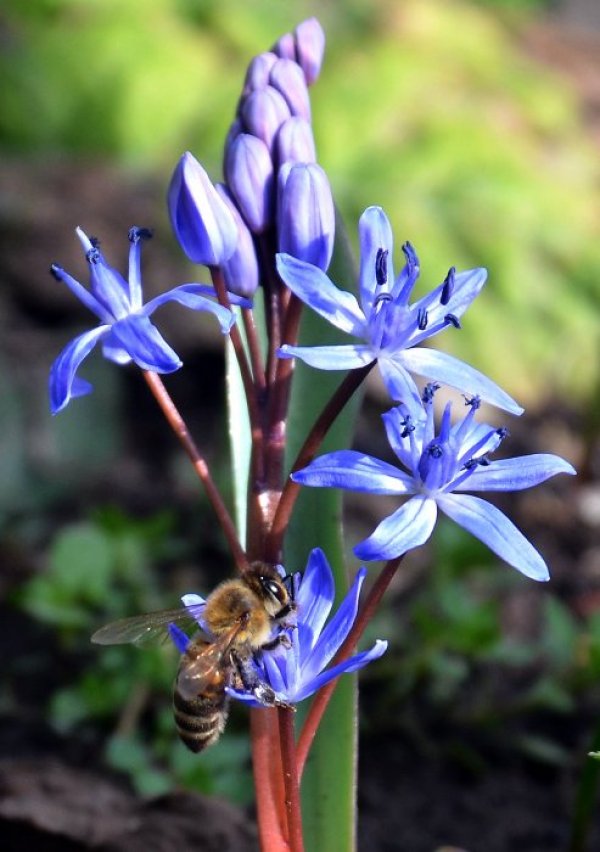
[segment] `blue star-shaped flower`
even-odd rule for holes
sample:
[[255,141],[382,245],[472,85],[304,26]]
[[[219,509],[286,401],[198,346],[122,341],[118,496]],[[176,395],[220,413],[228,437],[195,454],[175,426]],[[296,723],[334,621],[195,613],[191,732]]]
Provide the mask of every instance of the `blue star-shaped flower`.
[[[296,591],[294,598],[297,605],[296,626],[288,632],[289,643],[279,645],[271,650],[264,650],[256,655],[256,664],[260,675],[275,691],[279,700],[289,703],[298,703],[341,674],[355,671],[381,656],[387,648],[387,642],[378,640],[370,650],[359,653],[333,667],[326,668],[346,638],[356,618],[360,593],[366,573],[365,568],[359,571],[350,589],[333,617],[326,624],[335,595],[333,574],[323,551],[317,548],[311,552],[304,574],[295,576],[293,581]],[[179,651],[183,654],[189,641],[186,635],[175,625],[170,625],[170,635]],[[251,694],[228,689],[232,697],[256,707],[261,706]],[[184,595],[184,605],[196,607],[204,601],[199,595]],[[199,623],[203,628],[201,616],[196,616]]]
[[386,388],[394,400],[401,401],[413,411],[420,409],[420,394],[412,373],[479,395],[483,400],[515,414],[521,414],[523,409],[497,385],[477,370],[448,354],[418,345],[449,326],[460,327],[459,319],[484,286],[487,273],[481,268],[458,273],[452,267],[443,283],[415,303],[409,305],[409,299],[419,274],[419,263],[416,253],[409,243],[404,243],[405,266],[394,281],[392,260],[393,238],[389,221],[381,207],[369,207],[362,215],[359,224],[360,252],[360,303],[352,293],[338,289],[321,269],[286,254],[277,254],[277,267],[281,278],[297,297],[339,329],[365,341],[364,343],[308,347],[285,345],[279,350],[279,357],[297,357],[311,366],[328,370],[355,369],[377,360]]
[[[197,284],[185,284],[174,288],[143,305],[140,266],[142,240],[151,237],[151,232],[144,228],[132,227],[129,232],[130,246],[128,280],[107,264],[98,247],[97,240],[89,239],[80,228],[76,229],[90,267],[90,290],[86,288],[59,266],[53,265],[50,270],[56,279],[65,283],[75,294],[100,320],[100,325],[82,334],[69,343],[54,362],[51,368],[49,385],[51,410],[54,415],[66,406],[71,399],[91,392],[93,386],[76,375],[79,366],[99,341],[103,340],[103,353],[106,358],[122,365],[133,361],[142,369],[163,373],[173,372],[183,365],[178,356],[166,342],[148,317],[159,307],[169,301],[175,301],[191,309],[209,311],[215,315],[225,335],[235,321],[234,314],[214,301],[215,293],[213,287]],[[251,303],[230,293],[231,303],[250,307]]]
[[433,395],[438,386],[428,385],[424,391],[422,416],[415,421],[406,406],[400,405],[383,415],[388,441],[405,470],[359,452],[341,451],[323,455],[291,476],[294,481],[308,486],[334,487],[377,494],[413,496],[381,523],[369,537],[355,547],[354,552],[359,558],[369,560],[392,559],[428,541],[435,525],[438,509],[483,542],[501,558],[530,578],[543,581],[549,578],[547,566],[540,555],[523,535],[499,509],[481,498],[463,493],[467,491],[517,491],[536,485],[559,473],[576,473],[571,465],[556,455],[540,454],[490,461],[488,454],[495,450],[506,435],[506,430],[475,422],[474,415],[480,404],[477,397],[467,401],[471,409],[460,422],[451,426],[451,404],[446,405],[438,434],[434,430]]

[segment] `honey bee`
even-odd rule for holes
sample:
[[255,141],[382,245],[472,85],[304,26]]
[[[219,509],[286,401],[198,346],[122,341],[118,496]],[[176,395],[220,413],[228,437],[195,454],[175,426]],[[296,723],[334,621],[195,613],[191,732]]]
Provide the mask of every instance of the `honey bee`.
[[216,742],[224,728],[228,713],[229,699],[226,688],[231,687],[251,693],[263,706],[290,706],[278,699],[272,687],[258,675],[253,658],[255,652],[275,647],[278,643],[289,646],[290,640],[285,630],[294,626],[284,621],[296,608],[293,598],[276,568],[265,563],[256,562],[239,578],[225,581],[215,588],[204,604],[172,610],[165,610],[116,621],[101,628],[92,635],[92,642],[109,645],[122,643],[145,644],[166,635],[170,624],[201,618],[207,637],[198,634],[192,638],[182,656],[174,686],[173,707],[176,728],[183,743],[194,752],[199,752]]

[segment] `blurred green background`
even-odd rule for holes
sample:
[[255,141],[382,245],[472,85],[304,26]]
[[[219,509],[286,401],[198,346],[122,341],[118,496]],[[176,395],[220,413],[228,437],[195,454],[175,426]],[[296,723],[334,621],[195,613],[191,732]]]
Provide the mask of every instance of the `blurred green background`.
[[[116,266],[125,261],[125,229],[132,223],[158,225],[159,265],[151,286],[173,286],[190,273],[168,230],[162,199],[175,162],[189,148],[218,180],[223,146],[249,59],[312,13],[319,17],[328,39],[324,68],[310,95],[319,155],[353,240],[361,211],[370,204],[383,205],[392,220],[398,245],[408,238],[420,253],[423,291],[442,280],[449,267],[487,266],[490,282],[456,334],[447,333],[440,345],[486,372],[534,412],[551,404],[567,411],[567,425],[537,418],[544,451],[563,452],[591,478],[599,414],[600,364],[600,276],[598,126],[586,104],[585,85],[553,55],[551,5],[540,0],[287,2],[276,0],[4,0],[0,14],[1,251],[7,256],[0,300],[0,540],[4,569],[2,587],[13,603],[47,626],[58,645],[78,659],[77,676],[55,685],[47,701],[49,724],[65,735],[98,718],[114,734],[106,754],[113,765],[128,769],[142,792],[165,790],[177,781],[245,800],[248,779],[238,773],[245,740],[234,735],[201,765],[174,743],[165,696],[175,660],[167,651],[145,656],[126,648],[90,655],[86,637],[104,620],[167,605],[199,579],[193,566],[204,559],[204,591],[218,575],[224,550],[184,462],[170,451],[135,453],[165,438],[129,379],[98,360],[87,369],[98,389],[51,422],[46,412],[46,372],[52,359],[83,322],[65,295],[53,306],[50,285],[39,284],[50,261],[78,262],[71,229],[84,221],[93,234],[114,217],[120,229],[103,247]],[[493,558],[443,530],[433,558],[441,566],[434,581],[418,570],[399,592],[406,617],[399,636],[400,668],[387,667],[389,701],[401,701],[422,684],[428,699],[473,725],[457,697],[482,666],[541,667],[503,712],[485,691],[480,694],[480,720],[525,708],[569,715],[600,676],[600,619],[592,606],[583,619],[560,594],[547,593],[535,604],[537,635],[506,638],[506,603],[522,580],[493,573]],[[197,402],[193,416],[227,492],[226,439],[222,434],[222,397]],[[576,560],[595,546],[590,531],[568,557],[558,543],[559,581],[569,570],[585,592],[598,567],[576,574]],[[196,359],[188,331],[172,326],[192,353],[191,367],[223,375],[213,333]],[[567,760],[563,747],[550,737],[525,738],[519,732],[520,746],[552,764]],[[19,688],[4,686],[0,706],[9,718]],[[190,399],[199,382],[192,377],[178,389],[182,399]],[[392,610],[382,613],[377,630],[394,629]],[[150,481],[155,490],[140,500],[131,495]],[[135,430],[122,416],[126,410],[140,411]],[[135,725],[142,714],[151,733],[141,736]],[[154,245],[147,248],[145,262],[151,279]],[[88,185],[85,171],[100,169],[98,181]],[[126,214],[118,200],[133,186]],[[41,665],[34,652],[27,665]]]

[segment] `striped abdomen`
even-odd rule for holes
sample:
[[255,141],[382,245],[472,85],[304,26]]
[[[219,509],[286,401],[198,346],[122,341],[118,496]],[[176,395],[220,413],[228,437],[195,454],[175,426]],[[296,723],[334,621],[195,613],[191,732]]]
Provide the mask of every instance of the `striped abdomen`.
[[219,665],[215,665],[216,660],[211,658],[212,647],[206,643],[196,642],[183,656],[175,684],[173,699],[174,718],[179,736],[185,745],[194,752],[199,752],[216,742],[223,730],[227,719],[229,699],[225,689],[231,679],[231,663],[220,655]]

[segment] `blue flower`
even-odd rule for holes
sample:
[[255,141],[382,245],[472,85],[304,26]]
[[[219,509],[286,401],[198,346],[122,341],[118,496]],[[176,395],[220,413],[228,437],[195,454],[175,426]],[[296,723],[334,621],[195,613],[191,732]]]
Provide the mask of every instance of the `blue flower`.
[[336,327],[364,341],[356,344],[307,347],[283,345],[278,353],[280,357],[297,357],[313,367],[329,370],[355,369],[377,360],[386,388],[394,400],[401,401],[413,411],[420,409],[420,393],[411,373],[480,395],[482,399],[515,414],[522,414],[522,408],[507,394],[483,374],[461,361],[445,353],[418,345],[449,326],[460,328],[460,318],[481,290],[486,280],[486,271],[480,268],[458,273],[452,267],[443,283],[415,303],[408,303],[419,274],[419,263],[416,253],[409,243],[404,244],[405,265],[394,281],[392,261],[393,237],[389,220],[380,207],[368,207],[359,221],[360,255],[360,303],[352,293],[338,289],[321,269],[285,254],[276,255],[279,275],[296,296]]
[[[76,338],[67,345],[52,365],[49,385],[51,410],[54,415],[66,406],[71,399],[91,392],[93,386],[76,375],[79,366],[99,341],[103,340],[103,353],[106,358],[122,365],[133,361],[143,369],[165,374],[176,370],[183,364],[148,318],[156,309],[168,301],[175,301],[194,310],[207,310],[215,315],[225,335],[235,321],[234,314],[213,301],[215,295],[213,287],[197,284],[183,284],[142,305],[141,269],[141,241],[152,236],[147,229],[133,227],[129,232],[130,246],[128,280],[108,265],[100,251],[96,240],[88,238],[80,228],[76,229],[90,267],[90,290],[86,288],[59,266],[53,265],[50,270],[56,279],[66,284],[74,293],[100,320],[100,325]],[[232,304],[251,305],[246,300],[230,295]]]
[[[273,689],[281,701],[296,703],[308,697],[331,680],[344,673],[355,671],[381,656],[387,648],[387,642],[378,640],[370,650],[359,653],[335,666],[326,668],[346,638],[356,618],[360,593],[366,573],[365,568],[359,571],[350,589],[333,617],[326,623],[335,595],[333,574],[323,551],[317,548],[311,552],[304,575],[295,575],[297,615],[296,626],[288,632],[289,643],[279,645],[271,650],[264,650],[255,656],[258,673]],[[170,625],[170,634],[178,650],[183,654],[189,640],[175,625]],[[232,697],[254,706],[261,706],[251,694],[228,689]],[[184,605],[195,607],[204,601],[198,595],[184,595]],[[196,615],[199,625],[203,627],[201,616]]]
[[340,451],[323,455],[291,476],[294,481],[308,486],[335,487],[362,492],[403,496],[414,495],[399,508],[381,522],[370,536],[354,548],[355,555],[364,560],[392,559],[428,541],[435,525],[438,509],[483,542],[502,559],[532,579],[546,580],[550,577],[544,560],[525,537],[499,509],[483,499],[463,493],[467,491],[516,491],[534,486],[559,473],[575,474],[573,467],[560,457],[549,454],[538,454],[491,461],[488,454],[494,451],[506,435],[506,430],[475,422],[474,415],[480,404],[477,397],[467,401],[470,410],[460,422],[451,426],[451,403],[445,407],[438,434],[434,430],[433,395],[438,386],[428,385],[425,390],[421,417],[415,421],[405,405],[400,405],[383,415],[388,439],[404,470],[373,457],[354,451]]

